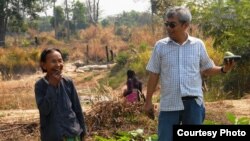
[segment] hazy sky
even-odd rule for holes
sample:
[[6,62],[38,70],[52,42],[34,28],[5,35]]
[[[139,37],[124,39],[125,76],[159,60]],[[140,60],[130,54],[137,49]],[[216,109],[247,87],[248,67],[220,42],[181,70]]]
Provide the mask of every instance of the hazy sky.
[[102,11],[103,9],[103,13],[104,17],[108,15],[113,15],[121,13],[124,11],[129,11],[133,10],[141,12],[146,11],[150,9],[150,0],[100,0],[100,6]]
[[[115,15],[123,12],[124,11],[128,12],[129,11],[134,10],[140,12],[142,12],[150,10],[150,0],[100,0],[101,17],[105,17],[109,15]],[[65,0],[57,0],[57,3],[55,4],[63,6]],[[50,15],[52,15],[52,10],[49,10],[48,13]],[[78,0],[81,1],[81,2],[86,0]],[[74,0],[68,0],[70,2]]]

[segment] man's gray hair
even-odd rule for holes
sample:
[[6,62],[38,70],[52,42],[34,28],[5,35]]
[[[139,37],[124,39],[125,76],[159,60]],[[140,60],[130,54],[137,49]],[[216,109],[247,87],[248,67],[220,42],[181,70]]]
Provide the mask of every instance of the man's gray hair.
[[192,16],[188,8],[184,7],[174,7],[169,9],[168,9],[166,13],[164,18],[166,19],[169,18],[174,18],[172,17],[177,16],[179,20],[179,22],[184,23],[190,23],[192,19]]

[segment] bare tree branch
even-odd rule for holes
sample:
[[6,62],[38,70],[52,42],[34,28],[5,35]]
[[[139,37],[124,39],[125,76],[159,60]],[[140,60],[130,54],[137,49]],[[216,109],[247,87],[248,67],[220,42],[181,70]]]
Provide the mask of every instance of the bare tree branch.
[[97,25],[99,17],[99,9],[100,11],[99,6],[99,1],[101,0],[92,0],[92,3],[91,0],[86,0],[88,11],[89,18],[91,23],[95,25]]

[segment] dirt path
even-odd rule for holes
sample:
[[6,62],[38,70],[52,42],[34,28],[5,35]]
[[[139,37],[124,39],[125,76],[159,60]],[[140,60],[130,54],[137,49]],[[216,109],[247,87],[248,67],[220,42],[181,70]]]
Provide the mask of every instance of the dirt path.
[[0,113],[0,124],[6,124],[10,123],[8,124],[19,122],[24,123],[29,122],[38,121],[39,119],[39,114],[37,109],[32,109],[28,110],[1,110]]
[[239,100],[225,100],[213,102],[208,102],[205,104],[207,110],[206,119],[219,122],[220,123],[230,124],[226,117],[227,112],[228,113],[232,113],[238,118],[242,117],[246,117],[250,118],[250,99],[241,99]]

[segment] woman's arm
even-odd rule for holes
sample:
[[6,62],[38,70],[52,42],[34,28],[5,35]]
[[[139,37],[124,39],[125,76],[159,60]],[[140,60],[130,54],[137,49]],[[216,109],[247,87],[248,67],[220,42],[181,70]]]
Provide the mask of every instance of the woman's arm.
[[40,82],[43,80],[39,81],[35,84],[35,95],[37,106],[39,110],[40,114],[45,115],[45,116],[49,114],[55,105],[56,95],[56,89],[52,86],[45,83]]
[[87,131],[85,120],[82,109],[78,95],[75,87],[72,81],[70,79],[70,85],[72,94],[71,95],[73,96],[72,101],[73,99],[72,103],[72,107],[75,113],[80,125],[83,130],[82,134],[81,135],[81,136],[83,139],[85,135],[86,137]]

